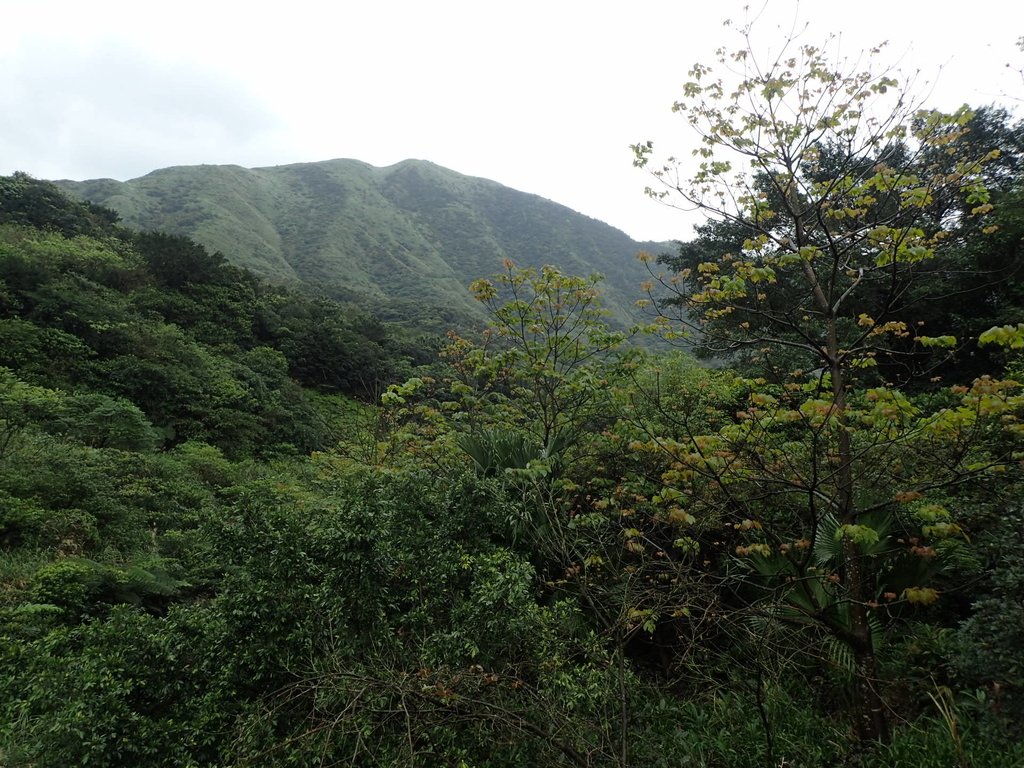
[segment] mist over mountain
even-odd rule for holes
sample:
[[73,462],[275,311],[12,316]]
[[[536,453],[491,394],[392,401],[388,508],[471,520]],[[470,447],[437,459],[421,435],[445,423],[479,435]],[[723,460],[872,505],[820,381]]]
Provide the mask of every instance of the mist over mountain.
[[637,251],[663,248],[657,243],[638,243],[621,231],[551,201],[484,179],[463,175],[422,160],[407,160],[382,169],[356,160],[335,160],[254,169],[214,165],[165,168],[125,182],[108,179],[56,182],[69,193],[116,210],[127,226],[188,236],[236,264],[276,281],[302,283],[334,298],[355,303],[384,320],[438,330],[454,325],[479,325],[482,315],[466,288],[472,280],[499,271],[505,257],[524,267],[553,264],[572,274],[604,273],[605,302],[618,322],[627,322],[645,272],[634,258]]

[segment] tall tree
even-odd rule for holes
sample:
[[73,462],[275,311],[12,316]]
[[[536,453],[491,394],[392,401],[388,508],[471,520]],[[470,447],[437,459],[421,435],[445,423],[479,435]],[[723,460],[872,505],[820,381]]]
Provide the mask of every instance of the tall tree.
[[531,421],[530,426],[545,447],[562,432],[562,438],[571,438],[585,426],[587,418],[594,415],[597,389],[588,381],[594,371],[587,363],[600,360],[624,339],[624,334],[610,330],[605,322],[608,312],[602,308],[597,287],[602,278],[599,274],[584,278],[564,274],[551,265],[538,270],[517,268],[510,260],[505,260],[505,271],[489,279],[476,280],[471,286],[474,295],[486,307],[491,319],[491,328],[505,343],[493,360],[504,373],[511,393],[524,403]]
[[950,538],[959,532],[940,499],[967,480],[1000,464],[1000,458],[981,458],[974,449],[992,417],[1019,406],[1010,384],[984,380],[938,411],[923,412],[896,389],[882,386],[893,370],[921,376],[920,356],[957,346],[956,337],[911,320],[919,286],[933,280],[957,229],[993,210],[983,171],[1000,153],[967,141],[972,113],[965,107],[950,115],[922,109],[911,89],[890,71],[874,72],[864,66],[882,52],[876,47],[854,62],[791,35],[765,59],[749,25],[738,29],[742,44],[734,51],[719,49],[716,67],[695,64],[676,108],[700,138],[693,167],[674,158],[654,167],[651,142],[635,145],[636,164],[652,169],[657,185],[649,194],[700,210],[714,222],[703,234],[742,241],[730,251],[708,237],[694,264],[673,275],[657,274],[649,287],[652,305],[664,327],[698,332],[705,346],[753,352],[776,387],[752,381],[748,408],[719,433],[674,442],[651,440],[650,448],[670,453],[677,463],[664,479],[692,499],[707,499],[706,513],[733,517],[757,541],[736,550],[794,623],[814,625],[848,647],[853,659],[854,713],[859,734],[866,740],[885,740],[889,734],[877,663],[879,601],[928,602],[937,596],[927,581],[933,548],[919,537]]

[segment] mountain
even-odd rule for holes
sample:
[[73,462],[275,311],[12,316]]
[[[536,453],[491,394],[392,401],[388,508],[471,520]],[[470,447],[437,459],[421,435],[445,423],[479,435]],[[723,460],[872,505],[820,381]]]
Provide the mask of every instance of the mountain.
[[334,298],[353,302],[384,320],[439,330],[455,325],[479,326],[482,314],[465,287],[473,280],[500,271],[504,257],[523,267],[553,264],[572,274],[604,273],[606,302],[619,322],[627,321],[645,273],[634,257],[637,251],[659,249],[660,244],[638,243],[617,229],[538,196],[517,191],[485,179],[463,175],[425,161],[409,160],[381,169],[356,160],[335,160],[254,169],[209,165],[166,168],[123,183],[109,179],[56,182],[70,194],[115,209],[128,226],[188,236],[236,264],[275,281],[305,283]]

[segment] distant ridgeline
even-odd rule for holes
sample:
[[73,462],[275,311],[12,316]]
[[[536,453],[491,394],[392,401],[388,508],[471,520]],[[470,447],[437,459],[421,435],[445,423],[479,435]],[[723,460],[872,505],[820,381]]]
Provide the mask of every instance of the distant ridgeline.
[[383,169],[353,160],[330,161],[254,169],[212,165],[166,168],[123,183],[108,179],[55,183],[73,195],[114,209],[128,226],[185,235],[270,280],[305,283],[338,300],[351,301],[383,321],[393,321],[418,330],[446,331],[449,327],[479,328],[483,315],[465,287],[473,280],[498,272],[505,257],[522,266],[556,265],[564,272],[583,275],[599,272],[607,278],[602,290],[614,324],[628,325],[645,271],[634,259],[638,250],[664,251],[664,244],[639,243],[610,226],[535,195],[519,192],[488,180],[462,175],[427,162],[410,160]]
[[183,236],[137,232],[118,226],[116,212],[96,204],[73,201],[51,183],[19,174],[0,178],[0,383],[7,399],[0,398],[0,439],[25,418],[57,434],[74,435],[94,446],[130,449],[193,440],[213,444],[233,456],[306,452],[337,442],[329,427],[331,410],[346,407],[346,397],[371,399],[389,383],[407,377],[413,365],[434,359],[435,343],[406,333],[400,341],[387,327],[350,306],[270,284]]

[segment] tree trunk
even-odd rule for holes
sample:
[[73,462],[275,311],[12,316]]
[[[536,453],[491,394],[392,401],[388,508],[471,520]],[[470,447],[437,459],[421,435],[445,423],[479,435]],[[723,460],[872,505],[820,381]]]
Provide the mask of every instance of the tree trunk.
[[[877,667],[866,601],[868,580],[864,570],[864,563],[857,544],[846,537],[843,542],[842,566],[849,621],[847,642],[852,646],[854,657],[854,716],[859,739],[866,741],[888,741],[889,734],[884,705],[878,687]],[[831,377],[833,415],[837,421],[835,445],[836,516],[841,525],[856,525],[860,522],[855,497],[854,457],[847,421],[845,368],[839,342],[837,307],[832,305],[812,265],[803,260],[803,272],[816,304],[827,324],[825,344],[822,357]],[[794,192],[790,191],[786,196],[794,222],[798,248],[807,244],[802,222],[803,213]]]
[[852,647],[854,658],[854,715],[857,734],[861,740],[885,742],[889,740],[888,722],[885,715],[885,705],[880,693],[875,652],[867,610],[864,601],[864,589],[865,581],[861,565],[861,556],[856,544],[846,539],[843,546],[843,554],[850,622],[850,635],[848,639]]
[[[884,703],[879,692],[876,659],[867,605],[869,580],[864,570],[864,563],[858,544],[845,537],[842,550],[842,564],[849,620],[850,640],[854,656],[854,716],[858,735],[861,740],[887,742],[889,735]],[[854,490],[854,462],[850,434],[847,428],[844,371],[841,364],[835,316],[829,319],[828,348],[833,401],[838,427],[836,439],[838,517],[842,525],[858,525],[859,519]]]

